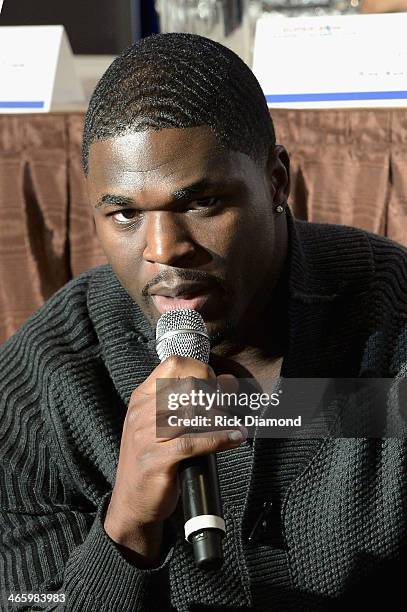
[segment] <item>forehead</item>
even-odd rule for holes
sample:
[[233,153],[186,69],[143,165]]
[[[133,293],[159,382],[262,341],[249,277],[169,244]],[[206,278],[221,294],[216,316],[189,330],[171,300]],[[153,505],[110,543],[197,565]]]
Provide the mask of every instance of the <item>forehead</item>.
[[88,181],[93,189],[99,190],[111,186],[123,190],[142,190],[159,183],[164,188],[208,176],[219,179],[244,175],[248,171],[248,167],[254,164],[246,155],[231,151],[219,145],[214,134],[207,126],[181,129],[175,128],[134,132],[104,140],[95,141],[89,149],[89,164]]

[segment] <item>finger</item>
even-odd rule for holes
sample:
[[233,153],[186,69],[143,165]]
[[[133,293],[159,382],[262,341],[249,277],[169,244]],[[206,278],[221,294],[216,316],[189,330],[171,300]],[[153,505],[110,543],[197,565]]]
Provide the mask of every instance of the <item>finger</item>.
[[244,428],[230,430],[209,432],[192,435],[184,435],[176,438],[165,443],[166,449],[177,461],[196,456],[200,456],[210,453],[217,452],[238,446],[247,439],[247,430]]
[[182,436],[211,435],[214,431],[221,430],[231,429],[231,426],[226,423],[218,425],[215,419],[215,415],[219,417],[223,420],[228,416],[226,413],[216,410],[211,411],[210,415],[202,410],[191,407],[191,411],[185,408],[175,414],[162,413],[157,417],[156,426],[156,440],[162,442]]
[[237,393],[239,389],[239,380],[234,376],[230,374],[222,374],[217,377],[218,383],[222,390],[229,393]]
[[140,395],[149,396],[156,393],[157,379],[160,385],[166,384],[164,379],[172,379],[176,381],[188,378],[194,378],[206,380],[212,379],[216,380],[216,375],[211,366],[195,359],[176,356],[171,356],[158,366],[153,371],[138,388],[133,391],[131,399]]

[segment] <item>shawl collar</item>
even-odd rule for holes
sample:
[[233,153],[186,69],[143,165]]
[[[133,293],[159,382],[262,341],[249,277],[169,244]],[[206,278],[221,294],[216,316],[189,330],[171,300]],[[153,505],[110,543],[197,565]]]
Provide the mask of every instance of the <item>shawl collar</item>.
[[288,222],[290,239],[288,289],[289,293],[288,308],[288,344],[282,368],[282,377],[361,377],[365,369],[372,371],[372,364],[365,361],[364,350],[371,331],[369,291],[375,270],[368,234],[355,228],[295,221],[289,213]]

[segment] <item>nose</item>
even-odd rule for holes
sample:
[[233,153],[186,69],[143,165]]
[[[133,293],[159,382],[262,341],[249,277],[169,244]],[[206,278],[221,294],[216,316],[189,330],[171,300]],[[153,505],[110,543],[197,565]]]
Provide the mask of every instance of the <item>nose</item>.
[[153,263],[157,263],[165,265],[178,265],[184,260],[190,259],[195,253],[195,246],[185,227],[184,223],[179,219],[177,213],[166,211],[149,212],[146,231],[146,245],[143,254],[144,260]]

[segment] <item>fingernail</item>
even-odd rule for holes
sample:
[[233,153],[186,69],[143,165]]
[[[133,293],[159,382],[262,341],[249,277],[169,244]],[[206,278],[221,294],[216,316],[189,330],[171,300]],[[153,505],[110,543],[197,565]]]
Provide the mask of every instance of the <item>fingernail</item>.
[[248,433],[246,428],[242,426],[241,428],[237,430],[233,430],[227,433],[230,440],[237,442],[238,441],[242,441],[247,439]]
[[228,437],[231,441],[235,442],[244,440],[243,439],[243,435],[241,431],[239,430],[235,430],[228,432]]

